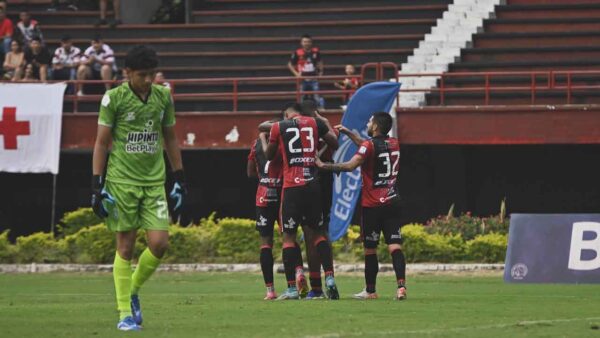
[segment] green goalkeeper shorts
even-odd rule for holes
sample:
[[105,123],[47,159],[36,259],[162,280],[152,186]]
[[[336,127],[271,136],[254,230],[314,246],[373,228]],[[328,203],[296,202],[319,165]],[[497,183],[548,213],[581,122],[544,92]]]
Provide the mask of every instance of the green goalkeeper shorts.
[[115,200],[114,204],[103,202],[109,214],[105,221],[106,225],[111,231],[118,232],[123,232],[140,229],[149,230],[163,230],[167,231],[169,226],[168,208],[164,186],[138,186],[106,181],[105,189]]

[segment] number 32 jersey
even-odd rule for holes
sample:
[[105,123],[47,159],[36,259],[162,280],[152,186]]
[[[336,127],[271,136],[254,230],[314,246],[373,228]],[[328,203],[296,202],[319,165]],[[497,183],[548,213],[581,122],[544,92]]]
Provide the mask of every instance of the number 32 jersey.
[[400,155],[398,139],[385,136],[379,136],[363,142],[359,148],[356,154],[365,160],[361,167],[362,181],[362,207],[378,207],[386,205],[392,202],[397,196],[396,185]]
[[317,169],[315,164],[315,160],[319,139],[328,132],[328,128],[324,122],[310,117],[298,115],[290,119],[281,121],[273,125],[270,134],[269,143],[278,144],[278,150],[282,155],[284,171],[283,176],[284,180],[283,184],[283,188],[303,186],[316,179]]

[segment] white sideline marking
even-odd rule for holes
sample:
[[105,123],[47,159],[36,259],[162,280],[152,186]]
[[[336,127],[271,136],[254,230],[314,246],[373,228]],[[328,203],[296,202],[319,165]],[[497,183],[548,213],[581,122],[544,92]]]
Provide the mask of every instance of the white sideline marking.
[[[433,329],[413,330],[380,331],[376,332],[368,332],[369,335],[378,336],[406,334],[443,334],[449,332],[456,332],[477,330],[498,329],[514,326],[529,326],[543,324],[561,323],[568,322],[594,320],[600,320],[600,317],[589,317],[585,318],[576,318],[554,319],[545,320],[521,321],[509,323],[489,325],[475,326],[462,327]],[[303,336],[306,338],[335,338],[351,336],[362,336],[366,334],[365,332],[347,332],[343,333],[331,333],[313,336]]]

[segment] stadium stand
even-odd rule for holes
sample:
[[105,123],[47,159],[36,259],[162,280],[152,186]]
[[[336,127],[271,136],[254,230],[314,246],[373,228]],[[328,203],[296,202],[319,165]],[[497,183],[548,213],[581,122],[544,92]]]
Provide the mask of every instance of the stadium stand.
[[[297,48],[300,35],[307,33],[314,37],[315,45],[321,49],[325,65],[325,75],[342,75],[346,64],[360,65],[367,62],[391,61],[399,65],[403,63],[448,7],[449,0],[400,1],[388,0],[360,1],[354,0],[346,1],[334,0],[310,2],[293,0],[289,1],[270,0],[266,1],[208,0],[196,5],[190,24],[172,25],[123,25],[115,29],[93,27],[98,12],[47,12],[43,4],[29,5],[32,14],[42,25],[48,45],[53,49],[58,46],[60,36],[67,31],[73,38],[74,45],[84,49],[95,34],[99,33],[116,52],[117,62],[120,66],[126,50],[134,43],[149,44],[158,50],[161,57],[162,69],[167,79],[250,77],[291,77],[286,65],[292,51]],[[177,111],[232,111],[231,97],[207,96],[198,98],[194,93],[232,92],[231,80],[220,83],[176,84],[174,91]],[[287,96],[273,96],[241,97],[237,110],[276,110],[284,102],[295,99],[294,93],[296,86],[294,80],[275,80],[265,82],[240,83],[237,91],[267,93],[275,90],[291,92]],[[83,98],[76,109],[81,112],[97,112],[99,95],[90,95]],[[338,108],[342,101],[341,94],[325,94],[327,108]],[[333,79],[322,83],[321,90],[335,90]],[[8,15],[14,17],[23,5],[12,5]],[[74,110],[68,99],[65,105],[65,112]]]
[[[474,33],[472,46],[461,50],[460,61],[450,65],[449,72],[444,75],[443,84],[438,80],[438,88],[461,90],[452,92],[445,92],[442,98],[439,92],[433,92],[427,95],[428,105],[481,105],[485,104],[500,105],[535,104],[590,104],[599,102],[596,85],[600,84],[600,70],[598,42],[600,38],[600,1],[584,0],[509,0],[507,4],[496,6],[495,17],[484,21],[483,32]],[[485,76],[460,76],[461,72],[491,72],[486,83],[491,89],[487,97],[483,90],[469,91],[469,88],[481,88],[486,86]],[[569,76],[566,71],[576,71]],[[492,74],[495,72],[504,72],[504,74]],[[568,86],[572,88],[569,95]],[[530,72],[538,72],[533,76]]]

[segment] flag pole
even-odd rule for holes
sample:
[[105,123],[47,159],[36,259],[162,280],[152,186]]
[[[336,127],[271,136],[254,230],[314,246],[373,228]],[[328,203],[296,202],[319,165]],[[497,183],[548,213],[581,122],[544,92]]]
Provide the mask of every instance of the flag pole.
[[51,214],[50,231],[53,236],[54,236],[55,221],[56,205],[56,195],[57,175],[53,173],[53,179],[52,200],[52,209]]

